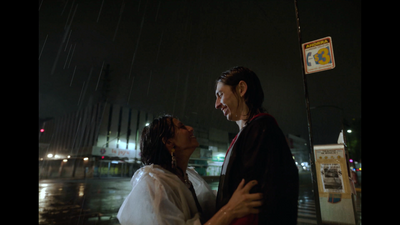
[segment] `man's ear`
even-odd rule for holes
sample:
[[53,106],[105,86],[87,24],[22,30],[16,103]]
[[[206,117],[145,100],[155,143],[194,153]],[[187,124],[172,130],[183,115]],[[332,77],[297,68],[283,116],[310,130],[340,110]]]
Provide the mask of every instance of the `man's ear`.
[[165,138],[162,139],[162,140],[166,147],[169,152],[171,152],[171,149],[173,149],[175,145],[174,144],[171,140],[172,139],[170,139],[166,141],[165,142]]
[[242,97],[244,96],[247,91],[247,83],[245,81],[241,80],[238,84],[237,86],[239,95]]

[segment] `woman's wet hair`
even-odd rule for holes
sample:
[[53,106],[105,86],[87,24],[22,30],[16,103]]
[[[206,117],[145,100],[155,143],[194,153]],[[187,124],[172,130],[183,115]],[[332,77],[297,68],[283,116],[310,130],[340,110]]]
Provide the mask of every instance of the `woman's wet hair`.
[[264,93],[259,79],[255,73],[249,69],[245,67],[240,66],[236,66],[222,73],[216,81],[216,86],[218,82],[222,82],[223,84],[231,86],[231,90],[237,97],[236,88],[240,81],[243,80],[247,85],[247,90],[244,96],[245,102],[249,109],[248,116],[246,123],[247,124],[250,119],[255,115],[261,112],[264,112],[265,110],[262,106],[264,99]]
[[172,159],[170,154],[164,143],[169,139],[174,137],[175,133],[175,126],[173,122],[173,116],[169,115],[163,115],[156,119],[154,119],[152,123],[144,128],[141,135],[140,147],[141,161],[143,165],[147,165],[154,164],[162,166],[166,169],[171,170],[171,161]]

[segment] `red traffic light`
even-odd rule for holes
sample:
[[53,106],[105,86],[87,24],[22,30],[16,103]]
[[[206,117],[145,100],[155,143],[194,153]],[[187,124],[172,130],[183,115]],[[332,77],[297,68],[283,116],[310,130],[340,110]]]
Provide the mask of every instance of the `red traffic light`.
[[40,131],[42,134],[45,130],[44,129],[40,129]]

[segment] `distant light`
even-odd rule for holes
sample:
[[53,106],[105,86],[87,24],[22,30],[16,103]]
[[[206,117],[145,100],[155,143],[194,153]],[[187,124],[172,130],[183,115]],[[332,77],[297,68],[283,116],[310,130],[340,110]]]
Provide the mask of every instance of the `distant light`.
[[348,132],[346,133],[352,133],[352,130],[350,129],[346,131]]
[[68,155],[67,158],[70,158],[70,155]]
[[44,129],[40,129],[40,131],[42,134],[45,130]]
[[111,163],[116,164],[118,164],[118,161],[111,161]]
[[86,157],[82,159],[84,160],[85,161],[86,161],[90,158]]
[[52,158],[53,156],[53,154],[48,154],[47,156],[48,158]]
[[353,159],[349,159],[349,162],[352,163],[353,161]]
[[149,123],[146,123],[145,126],[149,126]]
[[357,170],[361,171],[363,169],[360,168]]
[[68,160],[67,159],[63,159],[63,162],[67,162]]
[[104,156],[101,156],[102,159],[104,159]]
[[59,155],[55,155],[54,158],[60,158],[60,156]]

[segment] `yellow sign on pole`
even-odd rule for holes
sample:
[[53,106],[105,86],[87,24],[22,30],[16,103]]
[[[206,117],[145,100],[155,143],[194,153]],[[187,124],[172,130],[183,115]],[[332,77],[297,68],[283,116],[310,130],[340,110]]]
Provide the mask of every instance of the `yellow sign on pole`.
[[332,39],[329,35],[328,37],[323,38],[302,44],[302,48],[305,74],[308,74],[318,72],[335,68],[335,63],[333,51]]
[[344,146],[343,144],[332,144],[328,145],[315,145],[314,148],[316,171],[320,204],[322,222],[348,224],[356,224],[352,197],[353,192],[351,186],[352,184],[349,179]]

